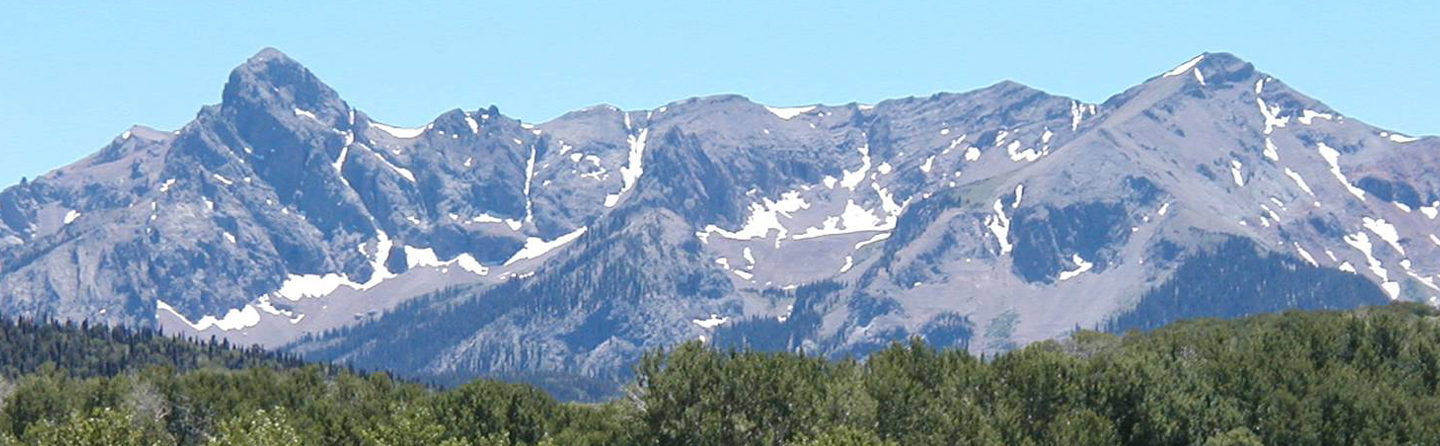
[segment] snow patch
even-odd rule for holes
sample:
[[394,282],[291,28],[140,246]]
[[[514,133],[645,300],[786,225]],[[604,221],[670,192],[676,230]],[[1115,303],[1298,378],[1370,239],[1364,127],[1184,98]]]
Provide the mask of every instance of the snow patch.
[[[785,314],[779,315],[777,317],[777,321],[781,323],[785,322],[793,312],[793,305],[788,305]],[[781,288],[787,291],[792,291],[798,288],[798,285],[791,284]]]
[[379,153],[374,153],[375,157],[381,161],[384,164],[401,176],[413,183],[416,182],[416,178],[412,171],[395,165]]
[[477,121],[467,113],[464,118],[467,124],[474,134],[478,134],[480,133],[479,129],[479,125]]
[[1240,161],[1232,159],[1230,163],[1231,165],[1231,171],[1233,180],[1236,185],[1240,187],[1245,187],[1244,178],[1241,169],[1243,165]]
[[286,310],[282,310],[274,306],[271,302],[269,296],[263,296],[258,299],[254,305],[259,310],[272,315],[279,316],[289,319],[290,324],[295,324],[303,320],[305,315],[302,314],[297,316],[294,312]]
[[82,215],[81,212],[74,210],[69,210],[65,215],[63,220],[63,224],[66,225],[72,224],[75,221]]
[[788,220],[793,218],[791,214],[810,207],[809,203],[802,198],[799,191],[791,191],[782,194],[779,200],[775,201],[765,198],[759,203],[751,203],[750,208],[751,212],[742,228],[736,231],[728,231],[715,225],[709,225],[704,229],[707,234],[717,234],[727,239],[740,240],[747,240],[767,238],[772,230],[777,232],[776,245],[788,235],[788,229],[780,222],[781,216]]
[[1072,260],[1078,267],[1074,270],[1060,272],[1058,280],[1063,281],[1076,277],[1092,269],[1094,265],[1090,262],[1085,261],[1082,257],[1077,254],[1072,255]]
[[1070,108],[1072,132],[1077,130],[1083,119],[1085,113],[1085,109],[1083,105],[1077,101],[1073,101]]
[[1034,162],[1045,154],[1032,148],[1027,148],[1022,151],[1018,149],[1021,147],[1021,143],[1018,139],[1011,142],[1006,148],[1011,160],[1017,162],[1023,161],[1030,162]]
[[1294,181],[1300,189],[1313,197],[1316,196],[1312,189],[1308,185],[1300,174],[1289,168],[1285,168],[1284,173]]
[[826,219],[820,226],[808,228],[802,233],[793,237],[794,240],[801,240],[825,236],[847,234],[860,232],[889,231],[893,229],[898,221],[898,214],[887,214],[882,217],[856,204],[853,199],[849,199],[840,216],[833,216]]
[[1301,256],[1306,261],[1314,266],[1319,266],[1318,262],[1315,259],[1310,253],[1303,248],[1297,242],[1293,244]]
[[1396,133],[1391,133],[1388,137],[1390,141],[1398,143],[1408,143],[1413,142],[1418,140],[1418,138],[1403,135]]
[[1261,113],[1265,120],[1264,125],[1265,125],[1264,134],[1268,135],[1271,134],[1274,128],[1283,128],[1289,123],[1290,116],[1280,117],[1279,115],[1281,108],[1277,105],[1272,107],[1268,106],[1263,99],[1257,97],[1256,100]]
[[418,267],[439,267],[448,266],[448,262],[442,261],[439,259],[433,248],[417,248],[409,246],[404,246],[404,251],[406,254],[407,268],[412,269]]
[[198,322],[192,323],[166,302],[158,300],[156,301],[157,311],[167,311],[196,331],[203,331],[215,326],[223,331],[239,330],[257,325],[260,320],[260,315],[253,305],[247,305],[240,309],[231,309],[221,319],[208,315],[202,317]]
[[1274,161],[1278,162],[1280,159],[1276,145],[1272,141],[1268,136],[1265,140],[1265,148],[1263,152],[1265,157]]
[[1164,73],[1162,77],[1169,77],[1179,75],[1191,69],[1203,59],[1206,55],[1201,54],[1178,66],[1171,70]]
[[852,256],[847,255],[845,258],[845,262],[840,269],[838,273],[844,273],[849,271],[854,265]]
[[1362,217],[1363,226],[1379,237],[1403,256],[1405,252],[1404,248],[1399,244],[1399,237],[1398,232],[1394,226],[1383,219],[1373,219],[1369,217]]
[[1345,186],[1348,191],[1362,201],[1365,201],[1365,192],[1351,184],[1341,170],[1338,162],[1340,153],[1336,150],[1323,143],[1318,143],[1317,149],[1322,157],[1330,167],[1330,171],[1341,184]]
[[817,106],[794,107],[774,107],[766,106],[765,108],[773,114],[783,120],[788,120],[794,117],[814,110]]
[[526,166],[526,177],[523,190],[525,198],[525,211],[526,209],[525,221],[533,221],[533,202],[531,198],[532,185],[535,174],[536,146],[531,144]]
[[1311,110],[1306,109],[1302,111],[1302,115],[1296,119],[1297,121],[1304,125],[1311,125],[1314,118],[1319,118],[1327,120],[1334,120],[1334,114],[1316,112]]
[[887,232],[874,235],[869,239],[859,242],[854,245],[854,250],[858,250],[867,245],[883,241],[889,238],[891,234]]
[[842,178],[840,183],[842,187],[853,191],[865,178],[871,166],[871,159],[869,155],[869,150],[868,145],[861,145],[858,149],[862,156],[862,165],[860,169],[856,171],[843,171]]
[[[638,134],[634,134],[627,137],[629,148],[627,165],[620,168],[620,172],[622,176],[622,187],[618,194],[607,195],[604,203],[605,207],[612,207],[618,204],[620,197],[631,190],[643,173],[643,157],[648,135],[648,128],[640,130]],[[631,120],[628,114],[625,114],[625,125],[628,131],[631,127]]]
[[532,259],[540,257],[577,239],[587,231],[588,227],[582,227],[570,233],[560,236],[553,240],[548,241],[535,237],[528,237],[524,247],[503,264],[507,266],[520,261]]
[[928,157],[924,163],[920,166],[920,170],[924,173],[929,173],[932,169],[935,156],[931,155],[933,156]]
[[1398,299],[1401,289],[1401,285],[1397,282],[1392,282],[1388,281],[1381,284],[1381,288],[1390,296],[1392,300]]
[[483,276],[488,274],[489,270],[471,255],[467,253],[463,253],[454,260],[455,264],[464,270],[477,275]]
[[[1007,254],[1014,248],[1008,238],[1010,223],[1010,218],[1004,214],[1004,208],[1003,197],[996,200],[993,206],[994,214],[986,217],[985,225],[997,239],[1000,245],[1002,255]],[[1023,184],[1017,187],[1015,200],[1011,207],[1018,208],[1023,190]]]
[[230,186],[234,184],[231,180],[219,174],[212,174],[212,177],[216,180],[227,186]]
[[505,221],[501,219],[482,212],[479,216],[473,217],[470,221],[474,223],[501,223]]
[[701,327],[707,329],[711,329],[727,322],[727,318],[720,317],[717,315],[713,314],[707,319],[693,319],[692,322]]
[[1390,282],[1388,272],[1383,265],[1373,254],[1373,246],[1368,236],[1364,231],[1344,236],[1344,241],[1349,245],[1359,251],[1365,256],[1370,271],[1382,282],[1381,286],[1385,290],[1392,300],[1399,298],[1399,284],[1394,282]]
[[352,282],[344,275],[333,273],[322,275],[315,274],[307,275],[291,275],[283,283],[280,289],[272,294],[294,301],[309,297],[321,297],[329,295],[342,286],[348,286],[359,289],[360,285]]
[[974,161],[980,159],[981,153],[979,149],[972,146],[967,148],[964,154],[964,159],[968,161]]
[[1414,279],[1420,283],[1434,290],[1440,291],[1440,285],[1437,285],[1435,278],[1422,276],[1411,271],[1407,271],[1407,275]]
[[947,154],[951,151],[959,147],[964,141],[968,135],[961,135],[960,137],[955,139],[951,141],[949,145],[941,154]]
[[1436,202],[1428,206],[1424,206],[1420,208],[1420,211],[1429,219],[1433,220],[1440,216],[1440,202]]
[[1269,218],[1279,224],[1280,220],[1278,215],[1267,205],[1261,204],[1260,206]]
[[408,128],[396,127],[377,122],[371,121],[370,126],[386,133],[396,138],[405,139],[409,139],[417,137],[423,134],[430,126],[414,128]]

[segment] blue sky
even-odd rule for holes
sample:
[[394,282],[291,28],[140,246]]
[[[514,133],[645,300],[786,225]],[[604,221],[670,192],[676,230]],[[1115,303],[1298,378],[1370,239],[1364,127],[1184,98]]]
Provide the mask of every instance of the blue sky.
[[427,6],[394,6],[373,2],[10,2],[0,37],[0,183],[10,184],[74,161],[98,149],[134,123],[172,130],[189,121],[201,105],[216,103],[229,71],[261,48],[272,45],[301,61],[354,105],[380,120],[399,125],[420,125],[447,109],[498,106],[504,114],[540,123],[567,111],[603,102],[629,109],[647,109],[692,96],[734,92],[771,105],[862,102],[945,91],[965,91],[1010,79],[1053,93],[1095,103],[1205,51],[1229,51],[1351,117],[1410,134],[1440,134],[1440,33],[1431,22],[1440,15],[1436,2],[1176,2],[1133,1],[1081,2],[786,1],[672,2],[643,2],[416,2]]

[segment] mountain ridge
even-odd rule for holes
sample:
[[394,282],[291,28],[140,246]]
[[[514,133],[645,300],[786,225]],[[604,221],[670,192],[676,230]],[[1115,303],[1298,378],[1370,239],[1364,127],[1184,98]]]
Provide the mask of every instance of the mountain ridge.
[[[172,133],[133,128],[91,157],[0,193],[0,290],[7,310],[140,324],[292,349],[315,357],[438,375],[543,371],[615,378],[643,351],[698,337],[714,339],[728,322],[785,337],[784,349],[859,354],[913,334],[987,352],[1060,335],[1077,326],[1101,327],[1229,238],[1252,239],[1254,270],[1296,271],[1293,261],[1364,277],[1379,286],[1326,300],[1315,289],[1241,282],[1232,297],[1276,289],[1281,303],[1326,306],[1435,298],[1440,240],[1433,235],[1440,184],[1428,178],[1440,142],[1374,128],[1341,115],[1227,53],[1205,53],[1094,105],[1005,80],[974,91],[830,106],[770,107],[734,94],[694,97],[644,111],[593,105],[535,125],[506,117],[496,108],[446,111],[421,128],[390,127],[353,108],[296,60],[268,47],[231,72],[219,104],[202,107],[195,121]],[[780,328],[742,323],[775,320]],[[1146,315],[1170,314],[1149,305]]]

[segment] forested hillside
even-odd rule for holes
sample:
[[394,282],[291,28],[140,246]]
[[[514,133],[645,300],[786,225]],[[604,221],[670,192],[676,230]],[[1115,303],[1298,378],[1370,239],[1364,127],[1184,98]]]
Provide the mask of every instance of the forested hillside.
[[[315,367],[276,370],[265,366],[239,370],[151,368],[135,373],[69,373],[53,369],[0,383],[0,444],[145,445],[257,444],[421,445],[1251,445],[1440,444],[1440,312],[1421,304],[1399,304],[1349,311],[1298,311],[1227,321],[1206,318],[1119,336],[1085,331],[1064,340],[1039,343],[995,357],[975,357],[962,350],[937,350],[918,341],[875,352],[865,362],[828,360],[797,354],[720,351],[697,342],[645,355],[624,397],[599,405],[561,404],[533,387],[479,380],[444,392],[394,381],[383,375],[329,374]],[[70,333],[100,344],[101,331],[72,329]]]
[[24,374],[54,372],[80,378],[108,376],[137,371],[153,366],[164,366],[181,371],[209,368],[237,369],[246,368],[295,368],[305,363],[297,356],[269,351],[258,347],[238,348],[223,340],[198,341],[169,336],[154,329],[115,327],[98,324],[36,320],[24,318],[11,319],[0,315],[0,376],[12,378]]

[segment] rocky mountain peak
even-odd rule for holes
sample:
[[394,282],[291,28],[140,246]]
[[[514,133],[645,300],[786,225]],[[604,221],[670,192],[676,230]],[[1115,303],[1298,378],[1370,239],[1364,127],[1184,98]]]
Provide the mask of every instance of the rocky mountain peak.
[[334,123],[347,121],[349,110],[337,93],[301,64],[278,50],[271,48],[265,48],[232,71],[222,93],[222,107],[237,113],[262,110],[282,115],[286,114]]
[[[502,117],[498,108],[449,111],[418,127],[387,126],[353,110],[306,67],[268,47],[233,70],[218,104],[175,133],[132,128],[98,155],[0,195],[0,310],[159,325],[189,334],[271,345],[378,369],[453,376],[538,370],[612,377],[645,350],[695,338],[728,345],[855,355],[913,336],[972,350],[997,351],[1064,333],[1130,319],[1149,324],[1199,309],[1233,313],[1436,297],[1440,292],[1440,177],[1434,173],[1436,140],[1412,138],[1346,118],[1226,53],[1206,53],[1186,60],[1101,104],[1088,104],[1006,80],[984,88],[844,106],[760,104],[738,95],[695,97],[641,112],[599,105],[538,124]],[[1185,290],[1214,284],[1228,288],[1193,296]]]

